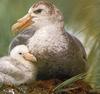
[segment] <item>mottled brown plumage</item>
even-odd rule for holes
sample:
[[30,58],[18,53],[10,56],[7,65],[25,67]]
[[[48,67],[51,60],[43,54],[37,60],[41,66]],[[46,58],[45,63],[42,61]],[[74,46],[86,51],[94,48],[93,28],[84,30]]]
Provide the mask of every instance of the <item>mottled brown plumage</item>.
[[[22,30],[24,26],[24,29],[21,35],[28,35],[24,33],[27,32],[34,32],[34,34],[26,39],[24,43],[28,46],[31,53],[35,53],[34,54],[38,60],[37,66],[38,70],[37,80],[38,79],[50,79],[54,78],[65,79],[73,76],[86,71],[87,69],[86,54],[83,46],[78,39],[66,32],[64,28],[64,23],[63,16],[59,9],[54,5],[47,2],[41,1],[31,5],[33,6],[29,9],[28,14],[21,19],[15,24],[13,25],[12,30],[15,31],[22,31]],[[29,21],[30,22],[33,24],[29,24],[31,25],[25,27],[25,25],[20,24],[24,22],[26,22],[27,25]],[[16,40],[13,40],[11,47],[12,49],[12,45],[16,44]],[[27,30],[31,29],[30,30],[30,31]],[[18,37],[17,38],[18,40]],[[19,40],[20,42],[20,39]]]

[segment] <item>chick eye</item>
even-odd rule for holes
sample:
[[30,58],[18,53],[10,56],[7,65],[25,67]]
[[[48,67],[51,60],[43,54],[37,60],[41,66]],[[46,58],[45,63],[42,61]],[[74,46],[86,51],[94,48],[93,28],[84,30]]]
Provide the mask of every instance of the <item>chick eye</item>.
[[18,53],[21,55],[22,55],[22,53]]
[[35,10],[34,13],[37,14],[42,12],[42,9],[37,9],[39,10]]

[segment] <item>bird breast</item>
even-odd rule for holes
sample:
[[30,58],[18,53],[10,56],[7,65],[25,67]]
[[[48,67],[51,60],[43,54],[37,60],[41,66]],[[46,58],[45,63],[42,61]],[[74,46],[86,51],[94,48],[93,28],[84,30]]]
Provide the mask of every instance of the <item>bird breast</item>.
[[28,42],[28,46],[31,52],[35,54],[36,55],[41,55],[47,57],[53,55],[57,55],[59,52],[61,54],[65,52],[65,50],[69,49],[68,48],[68,44],[67,39],[66,41],[62,33],[56,30],[53,30],[49,28],[50,29],[44,28],[38,31],[35,32],[37,33],[33,34],[35,35],[31,37]]
[[35,80],[36,79],[36,75],[37,71],[36,66],[32,64],[32,63],[27,61],[21,62],[18,61],[12,58],[7,56],[7,57],[0,58],[0,82],[5,84],[18,85],[25,83],[30,83],[30,82]]

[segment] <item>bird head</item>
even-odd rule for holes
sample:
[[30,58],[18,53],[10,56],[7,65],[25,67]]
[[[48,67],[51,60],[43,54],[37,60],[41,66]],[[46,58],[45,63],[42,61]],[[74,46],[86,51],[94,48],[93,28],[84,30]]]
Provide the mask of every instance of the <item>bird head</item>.
[[44,1],[40,1],[32,5],[27,14],[23,17],[16,22],[18,23],[15,23],[12,27],[12,31],[17,32],[19,32],[23,30],[24,29],[32,27],[33,28],[38,29],[44,26],[46,26],[50,24],[60,23],[63,22],[63,18],[62,14],[58,8],[56,8],[56,6],[48,2]]
[[37,62],[37,60],[35,56],[32,55],[34,54],[29,53],[29,51],[27,47],[28,46],[23,45],[19,45],[15,47],[11,50],[10,55],[12,58],[22,62],[26,61]]

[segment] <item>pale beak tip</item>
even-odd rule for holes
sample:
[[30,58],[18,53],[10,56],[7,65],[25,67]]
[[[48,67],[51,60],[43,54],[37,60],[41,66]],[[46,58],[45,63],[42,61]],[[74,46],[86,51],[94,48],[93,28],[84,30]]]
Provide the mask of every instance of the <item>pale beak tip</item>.
[[32,17],[28,14],[26,15],[22,18],[18,20],[17,21],[14,25],[12,25],[11,31],[14,32],[19,32],[30,26],[32,23]]
[[35,58],[34,56],[32,61],[34,62],[37,62],[36,56]]
[[17,23],[13,25],[12,24],[11,31],[14,32],[18,32],[18,27],[17,29],[18,24]]

